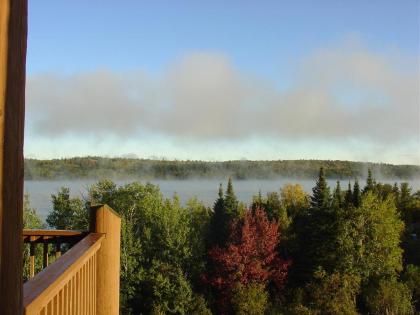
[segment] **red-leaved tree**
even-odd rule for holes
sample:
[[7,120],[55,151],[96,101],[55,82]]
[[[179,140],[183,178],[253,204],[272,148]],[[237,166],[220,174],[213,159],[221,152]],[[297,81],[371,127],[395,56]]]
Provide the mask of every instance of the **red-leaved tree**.
[[235,287],[240,284],[245,285],[252,283],[262,284],[266,286],[271,282],[281,291],[287,276],[287,269],[290,263],[278,256],[277,249],[280,238],[279,226],[277,222],[268,220],[264,211],[257,209],[254,213],[248,210],[242,220],[236,220],[232,223],[230,236],[226,248],[214,247],[209,252],[209,256],[213,263],[212,273],[205,276],[205,280],[219,292],[219,306],[225,309]]

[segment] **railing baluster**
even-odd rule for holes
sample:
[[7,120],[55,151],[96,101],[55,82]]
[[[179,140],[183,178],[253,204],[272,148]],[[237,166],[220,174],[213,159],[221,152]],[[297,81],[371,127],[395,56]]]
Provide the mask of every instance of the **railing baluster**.
[[70,310],[70,314],[74,314],[75,312],[75,294],[75,276],[73,276],[71,282],[71,299]]
[[86,297],[85,286],[85,269],[86,265],[85,264],[82,266],[81,273],[82,277],[81,286],[82,299],[81,304],[82,310],[82,314],[85,314],[85,301]]
[[34,240],[35,242],[35,238],[31,236],[30,239],[30,274],[30,278],[34,277],[35,273],[35,245]]
[[87,282],[86,288],[87,292],[86,292],[87,297],[86,310],[86,314],[89,315],[91,314],[90,309],[90,298],[91,300],[90,291],[90,258],[87,262],[87,271],[86,284]]
[[46,268],[47,267],[49,262],[48,261],[48,254],[49,246],[47,242],[45,241],[44,240],[43,249],[43,268]]
[[95,253],[93,257],[94,261],[94,271],[93,276],[94,280],[94,289],[93,304],[94,308],[93,309],[93,314],[96,314],[97,306],[97,270],[97,253]]
[[54,315],[58,314],[58,309],[59,299],[59,295],[56,295],[53,300],[53,313]]

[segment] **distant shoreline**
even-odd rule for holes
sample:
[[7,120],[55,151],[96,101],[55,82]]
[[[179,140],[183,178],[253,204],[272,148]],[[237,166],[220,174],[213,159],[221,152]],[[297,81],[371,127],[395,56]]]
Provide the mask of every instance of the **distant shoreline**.
[[334,160],[282,160],[262,161],[240,160],[215,162],[205,161],[158,160],[144,159],[122,158],[91,157],[79,157],[47,160],[25,159],[25,180],[55,180],[98,179],[109,178],[115,180],[139,180],[168,179],[188,180],[197,179],[222,179],[230,177],[236,180],[289,178],[294,179],[316,179],[320,167],[324,168],[327,178],[334,179],[365,178],[370,168],[377,179],[392,179],[407,180],[420,178],[420,165],[396,165],[385,163],[359,162]]

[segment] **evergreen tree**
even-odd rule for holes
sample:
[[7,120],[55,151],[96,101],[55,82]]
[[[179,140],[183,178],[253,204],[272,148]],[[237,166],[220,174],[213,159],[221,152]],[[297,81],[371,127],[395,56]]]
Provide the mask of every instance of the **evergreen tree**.
[[295,235],[294,246],[290,249],[293,259],[293,263],[291,267],[291,274],[292,282],[297,285],[301,285],[313,279],[314,273],[320,266],[329,272],[334,267],[335,261],[335,244],[338,222],[338,211],[332,209],[330,191],[326,181],[323,169],[321,167],[316,185],[313,189],[313,194],[310,198],[310,207],[309,212],[305,212],[295,218],[292,227],[292,234]]
[[261,189],[256,197],[254,195],[251,208],[254,213],[257,209],[265,209],[265,201],[263,197],[262,196]]
[[228,235],[228,229],[229,225],[228,224],[229,218],[227,213],[225,209],[225,200],[223,194],[223,187],[220,182],[218,194],[218,198],[215,203],[213,209],[213,213],[210,220],[209,228],[209,232],[207,242],[207,248],[208,250],[215,246],[223,247],[226,242]]
[[336,208],[341,208],[343,204],[343,198],[341,188],[340,181],[337,181],[337,184],[333,194],[333,207]]
[[352,197],[353,201],[353,205],[356,207],[359,207],[361,202],[361,193],[359,184],[357,179],[356,178],[353,188],[353,193]]
[[330,205],[330,200],[331,198],[330,193],[330,189],[328,186],[325,176],[323,167],[321,167],[319,172],[319,176],[316,185],[313,189],[313,194],[310,198],[310,202],[312,210],[316,210],[327,209]]
[[411,201],[411,189],[408,183],[406,182],[404,182],[400,184],[400,191],[398,203],[398,207],[400,210],[403,209],[408,208],[408,206]]
[[232,180],[232,178],[229,178],[227,187],[224,200],[224,204],[226,213],[228,214],[231,220],[238,217],[239,216],[239,212],[238,207],[239,203],[236,196],[234,192]]
[[350,181],[349,180],[348,187],[348,188],[345,194],[344,200],[344,204],[348,207],[353,204],[353,195]]
[[392,190],[394,194],[395,198],[395,199],[397,202],[398,204],[399,196],[399,188],[397,183],[395,182],[393,186],[393,189]]
[[367,193],[369,191],[373,192],[375,188],[375,182],[372,173],[371,169],[369,167],[368,172],[368,174],[366,182],[366,185],[363,190],[363,193]]

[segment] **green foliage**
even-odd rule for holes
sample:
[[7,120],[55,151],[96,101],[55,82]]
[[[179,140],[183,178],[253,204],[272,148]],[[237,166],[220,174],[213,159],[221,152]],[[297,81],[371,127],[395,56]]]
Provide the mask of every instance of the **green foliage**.
[[346,274],[336,273],[329,275],[323,270],[318,270],[315,274],[313,281],[306,286],[305,290],[306,294],[305,299],[306,306],[315,314],[332,315],[353,315],[358,314],[356,306],[356,298],[360,288],[360,279],[359,277]]
[[280,194],[281,200],[281,204],[287,211],[287,215],[292,219],[297,215],[307,210],[309,206],[309,196],[304,190],[302,186],[298,184],[285,184],[281,189]]
[[301,285],[311,280],[315,271],[320,266],[329,272],[334,269],[336,258],[336,243],[339,219],[337,209],[331,207],[331,199],[330,190],[326,182],[323,169],[321,168],[316,185],[313,189],[313,193],[310,199],[310,206],[308,210],[295,217],[291,229],[291,233],[293,237],[291,249],[291,254],[293,257],[293,263],[291,267],[290,276],[294,285]]
[[207,207],[201,202],[196,197],[188,201],[186,205],[186,210],[188,215],[189,229],[189,239],[191,251],[191,258],[189,263],[189,273],[195,287],[199,287],[201,283],[200,276],[205,273],[206,265],[206,259],[207,255],[206,242],[208,235],[210,220],[212,213],[211,209]]
[[316,185],[313,189],[313,193],[311,197],[310,198],[310,204],[312,209],[315,210],[323,210],[329,207],[331,199],[330,190],[327,183],[323,167],[321,167],[319,173],[319,175],[317,180]]
[[23,203],[23,225],[24,229],[40,229],[44,228],[44,225],[35,208],[30,207],[29,195],[25,193]]
[[[357,182],[343,194],[339,181],[331,196],[326,180],[327,175],[334,176],[334,167],[340,166],[340,172],[346,173],[346,166],[355,164],[328,162],[321,171],[310,198],[299,185],[286,185],[278,192],[272,192],[264,196],[260,193],[253,198],[252,212],[246,212],[247,204],[237,202],[231,178],[225,192],[220,185],[219,194],[212,210],[193,197],[182,207],[177,196],[171,199],[164,198],[158,186],[135,182],[120,186],[109,180],[101,181],[90,187],[87,200],[72,198],[67,188],[62,188],[52,196],[53,210],[46,219],[51,227],[62,229],[88,229],[88,204],[108,204],[121,215],[121,314],[211,314],[208,304],[215,309],[220,297],[216,291],[209,287],[207,275],[217,270],[210,253],[224,259],[218,271],[222,276],[212,279],[212,285],[218,287],[230,279],[243,279],[232,283],[223,303],[237,314],[306,314],[310,315],[347,314],[413,314],[415,305],[419,309],[420,288],[420,192],[413,193],[408,185],[394,186],[376,183],[370,171],[362,194]],[[272,282],[256,284],[255,276],[274,272],[278,263],[266,270],[259,267],[254,254],[273,242],[270,253],[262,262],[278,257],[279,261],[292,261],[287,273],[282,273],[282,286],[279,290]],[[221,165],[196,162],[150,162],[156,174],[187,177],[204,169],[210,174]],[[250,243],[258,233],[250,229],[239,229],[234,235],[250,246],[226,245],[231,226],[245,227],[246,215],[264,214],[267,224],[275,224],[276,228],[261,234],[257,241]],[[102,169],[125,162],[125,169],[147,172],[138,160],[126,161],[119,159],[112,160],[91,158],[91,160],[60,160],[56,162]],[[24,203],[24,226],[32,228],[42,228],[42,222],[31,207],[26,195]],[[249,167],[249,174],[262,165],[248,161],[242,165],[231,162],[222,163],[224,168],[246,177],[248,173],[243,167]],[[312,161],[304,166],[299,162],[293,165],[305,173],[320,161]],[[268,165],[278,168],[277,173],[286,172],[282,167],[291,161],[279,161]],[[208,250],[219,244],[219,256]],[[48,170],[49,162],[41,167],[51,175],[55,170]],[[274,235],[280,231],[282,236],[280,244]],[[42,256],[40,252],[36,261],[39,270]],[[370,165],[375,172],[379,172],[379,165]],[[28,258],[29,253],[25,250],[24,257]]]
[[215,246],[224,247],[229,236],[230,223],[235,219],[241,216],[243,211],[240,207],[240,205],[235,195],[231,178],[229,178],[227,188],[225,193],[223,197],[223,191],[222,184],[220,184],[218,196],[219,196],[214,205],[213,214],[210,221],[209,228],[209,232],[207,242],[207,250]]
[[208,307],[207,303],[205,299],[202,295],[195,295],[190,309],[190,314],[199,315],[212,315],[212,313],[210,309]]
[[413,302],[415,303],[417,310],[419,310],[420,312],[420,266],[411,265],[407,265],[405,270],[402,276],[402,280],[411,291],[413,296]]
[[[197,256],[202,246],[195,240],[190,239],[192,229],[191,224],[192,220],[198,222],[201,215],[205,216],[198,207],[197,203],[192,202],[195,214],[190,213],[187,209],[181,207],[177,198],[170,200],[163,197],[157,186],[149,184],[132,183],[118,187],[110,181],[101,181],[89,189],[89,196],[92,203],[107,203],[122,215],[124,224],[122,228],[122,267],[121,278],[122,288],[121,293],[122,309],[134,314],[156,312],[160,311],[169,314],[189,314],[188,308],[192,302],[192,290],[189,278],[192,276],[188,267],[192,260],[194,249]],[[202,231],[198,225],[194,233],[201,236]],[[205,226],[205,222],[201,226]]]
[[233,293],[232,299],[232,303],[235,314],[240,315],[257,315],[264,314],[267,307],[268,301],[268,294],[265,289],[265,285],[254,283],[250,283],[247,285],[238,285],[235,289]]
[[[253,201],[251,207],[252,211],[254,212],[259,209],[263,210],[270,221],[276,220],[279,224],[280,229],[284,236],[289,226],[291,221],[288,214],[288,207],[293,211],[297,211],[298,205],[292,204],[297,200],[290,200],[284,201],[280,199],[280,195],[276,192],[270,192],[263,198],[260,192],[259,195],[253,197]],[[294,198],[296,196],[288,195],[289,198]],[[286,201],[291,203],[288,205],[286,205]]]
[[384,200],[376,195],[369,192],[362,198],[360,207],[344,213],[339,225],[338,239],[335,250],[339,259],[337,267],[339,271],[353,273],[360,276],[363,282],[372,277],[377,277],[383,275],[392,275],[402,270],[402,250],[400,247],[400,239],[404,226],[398,215],[393,198],[389,198]]
[[152,309],[158,308],[164,314],[188,314],[193,300],[193,293],[189,283],[180,267],[177,268],[176,266],[156,260],[152,262],[151,268],[145,274],[145,279],[140,284],[142,290],[148,291],[148,297],[152,304]]
[[343,205],[343,195],[341,190],[341,186],[339,181],[337,181],[337,184],[333,194],[332,207],[335,208],[341,208]]
[[352,200],[354,207],[359,207],[361,203],[361,194],[360,187],[358,181],[359,180],[355,180],[353,188],[352,196]]
[[224,199],[224,204],[225,210],[228,215],[230,220],[239,217],[240,213],[239,214],[238,207],[239,203],[235,194],[233,187],[232,178],[229,178],[227,187]]
[[394,278],[389,279],[382,279],[375,285],[369,288],[365,296],[365,302],[369,312],[369,314],[376,315],[391,314],[400,315],[410,315],[415,313],[411,302],[411,293],[409,288],[403,283],[399,282]]
[[353,194],[350,182],[348,184],[348,189],[346,191],[344,199],[344,204],[348,209],[353,203]]
[[50,227],[57,229],[80,230],[88,230],[89,224],[89,214],[85,206],[85,203],[79,198],[71,198],[69,189],[65,187],[62,187],[55,196],[55,194],[52,195],[53,210],[47,217],[46,221]]
[[366,185],[363,191],[363,193],[372,192],[376,191],[375,190],[375,181],[373,177],[372,171],[369,167],[368,171],[368,175],[366,181]]

